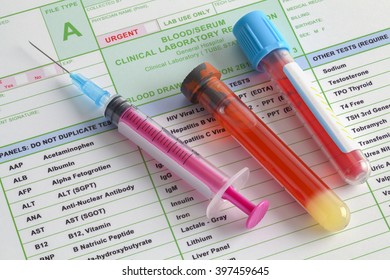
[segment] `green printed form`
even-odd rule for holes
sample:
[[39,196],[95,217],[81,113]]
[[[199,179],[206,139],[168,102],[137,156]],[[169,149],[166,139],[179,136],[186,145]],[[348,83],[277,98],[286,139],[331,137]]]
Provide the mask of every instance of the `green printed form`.
[[[221,71],[224,79],[232,77],[253,71],[240,49],[232,32],[233,25],[241,16],[255,9],[262,9],[286,35],[286,39],[296,50],[300,49],[295,37],[289,28],[284,15],[280,7],[268,2],[262,2],[257,4],[223,13],[158,32],[109,47],[103,48],[103,54],[113,78],[119,93],[129,98],[130,102],[139,105],[151,102],[174,95],[180,94],[181,82],[190,71],[199,64],[205,61],[213,61],[213,65]],[[296,51],[295,55],[300,55],[300,51]]]
[[41,11],[52,39],[57,51],[60,60],[90,52],[97,49],[97,44],[82,5],[79,1],[66,1],[42,7]]
[[[386,11],[390,9],[390,1],[378,1],[373,5],[367,0],[344,1],[330,0],[282,1],[260,0],[120,0],[8,1],[0,13],[0,200],[0,259],[62,260],[67,259],[195,260],[323,259],[390,259],[390,95],[390,19]],[[348,205],[352,221],[340,232],[326,232],[296,201],[201,105],[191,103],[180,91],[182,80],[201,62],[208,62],[222,72],[222,81]],[[342,179],[287,100],[286,96],[266,74],[253,70],[240,48],[232,32],[233,26],[241,17],[255,10],[263,11],[277,27],[289,45],[291,54],[315,89],[325,98],[371,164],[371,177],[364,183],[352,187]],[[232,184],[242,195],[254,203],[268,199],[271,207],[259,225],[249,230],[245,228],[247,215],[228,202],[216,213],[206,216],[210,200],[171,170],[119,132],[94,103],[73,85],[69,75],[30,45],[29,40],[68,70],[82,74],[112,94],[118,93],[137,106],[140,111],[231,178],[246,166],[250,170],[249,179],[240,186]],[[371,16],[368,23],[355,16],[366,13],[369,6]]]

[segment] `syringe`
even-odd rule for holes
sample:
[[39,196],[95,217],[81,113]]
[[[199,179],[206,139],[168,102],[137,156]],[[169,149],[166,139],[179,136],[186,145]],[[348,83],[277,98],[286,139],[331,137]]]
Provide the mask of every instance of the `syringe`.
[[103,106],[105,117],[117,126],[119,132],[145,151],[156,160],[163,164],[172,172],[183,179],[207,198],[211,200],[207,208],[206,214],[208,218],[216,215],[224,199],[229,201],[249,216],[246,222],[246,228],[251,228],[257,225],[261,220],[268,209],[269,204],[268,201],[263,201],[256,205],[238,193],[234,187],[238,188],[246,183],[249,176],[249,169],[245,168],[229,178],[226,174],[214,166],[205,159],[147,116],[121,96],[117,94],[111,96],[109,92],[101,88],[91,81],[80,74],[70,72],[32,43],[29,43],[68,73],[73,83],[99,107]]
[[233,27],[233,32],[236,37],[239,44],[254,68],[260,72],[266,71],[270,76],[279,86],[304,124],[308,129],[343,179],[350,184],[356,184],[365,182],[368,178],[371,170],[370,165],[368,161],[360,149],[352,139],[349,133],[328,105],[324,97],[315,90],[305,76],[302,70],[290,55],[288,46],[276,28],[266,15],[259,11],[253,11],[242,17]]

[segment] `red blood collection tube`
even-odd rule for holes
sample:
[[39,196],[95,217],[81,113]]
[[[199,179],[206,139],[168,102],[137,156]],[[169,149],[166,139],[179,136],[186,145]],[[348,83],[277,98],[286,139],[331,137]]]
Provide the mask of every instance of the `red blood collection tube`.
[[233,32],[240,46],[255,69],[262,72],[266,71],[274,82],[279,86],[291,105],[295,110],[298,116],[334,166],[342,178],[349,184],[357,184],[365,182],[369,177],[371,169],[368,161],[362,152],[333,112],[322,95],[315,90],[310,84],[302,70],[290,55],[287,44],[271,21],[261,11],[254,11],[244,16],[237,22],[233,28]]
[[220,79],[221,73],[208,63],[203,63],[194,69],[183,81],[181,90],[186,97],[194,103],[200,103],[207,111],[211,113],[220,124],[266,169],[308,212],[321,226],[330,231],[337,231],[345,228],[349,221],[350,215],[348,207],[292,150],[231,91]]

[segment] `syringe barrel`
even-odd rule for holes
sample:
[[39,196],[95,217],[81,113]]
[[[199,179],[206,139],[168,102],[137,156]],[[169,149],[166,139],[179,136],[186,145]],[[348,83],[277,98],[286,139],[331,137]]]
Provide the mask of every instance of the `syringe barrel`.
[[115,96],[107,106],[105,112],[106,117],[118,126],[118,131],[125,136],[155,159],[166,166],[167,168],[195,188],[207,198],[211,198],[228,179],[226,175],[208,162],[207,160],[203,158],[195,151],[190,148],[158,124],[120,96]]
[[220,80],[221,73],[208,63],[203,63],[194,69],[185,79],[182,85],[182,91],[188,99],[195,103],[201,103],[215,118],[280,184],[296,199],[321,226],[330,231],[342,230],[349,223],[349,209],[340,199],[306,164],[260,119]]
[[324,97],[311,87],[310,83],[305,76],[303,72],[295,62],[288,51],[284,49],[277,49],[265,56],[260,63],[261,67],[269,73],[272,79],[281,89],[290,104],[295,110],[297,115],[334,166],[340,175],[347,183],[352,184],[362,183],[368,179],[370,172],[370,165],[363,153],[352,139],[349,133],[328,105]]

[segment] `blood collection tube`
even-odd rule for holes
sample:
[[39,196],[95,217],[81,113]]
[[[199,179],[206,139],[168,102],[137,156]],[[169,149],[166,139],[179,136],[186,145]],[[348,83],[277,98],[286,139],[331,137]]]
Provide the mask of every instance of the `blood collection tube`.
[[183,81],[181,91],[192,103],[199,103],[245,148],[307,211],[322,227],[330,231],[337,231],[346,227],[349,222],[350,214],[348,207],[292,150],[231,91],[220,79],[221,73],[208,63],[203,63],[194,69]]
[[266,71],[274,82],[276,82],[283,92],[301,120],[334,166],[342,178],[349,184],[357,184],[365,182],[368,178],[371,170],[369,162],[352,138],[346,128],[343,126],[327,103],[324,97],[313,88],[302,70],[290,55],[288,46],[272,22],[261,11],[254,11],[244,16],[237,22],[233,28],[233,32],[237,39],[238,43],[251,63],[253,68],[261,72]]

